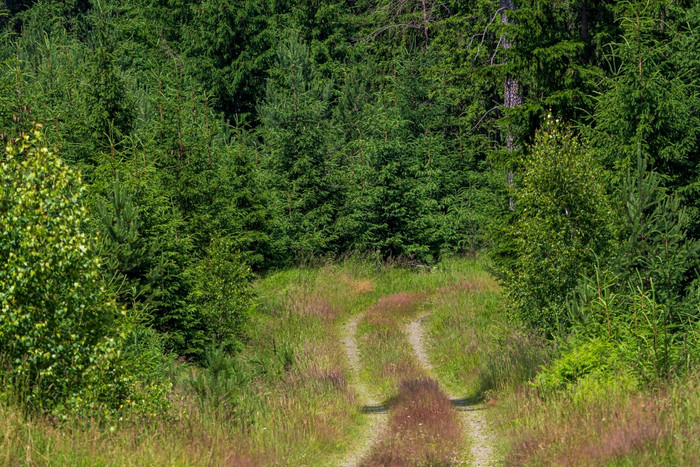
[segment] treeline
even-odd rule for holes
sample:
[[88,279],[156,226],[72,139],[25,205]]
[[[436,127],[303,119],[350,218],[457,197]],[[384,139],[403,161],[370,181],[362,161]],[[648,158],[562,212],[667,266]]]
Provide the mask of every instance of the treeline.
[[[130,2],[41,0],[9,3],[1,14],[0,118],[7,165],[44,151],[83,173],[85,221],[69,228],[70,235],[89,234],[91,254],[101,258],[100,279],[129,319],[129,331],[100,331],[100,336],[120,335],[121,354],[170,352],[197,361],[212,344],[234,351],[245,342],[243,324],[252,304],[249,284],[255,273],[354,252],[431,264],[443,255],[489,249],[517,316],[554,339],[569,336],[593,343],[600,356],[612,348],[639,365],[643,378],[662,377],[687,366],[698,336],[697,243],[700,230],[697,153],[699,140],[698,35],[700,8],[696,2],[485,1],[317,0],[308,2],[139,0]],[[8,346],[18,324],[8,318],[1,333],[10,372],[19,378],[16,364],[29,348]],[[3,298],[8,310],[29,307],[9,291]],[[2,250],[3,269],[10,263],[10,246]],[[42,370],[37,370],[27,384],[33,388]],[[10,168],[17,178],[27,173]]]

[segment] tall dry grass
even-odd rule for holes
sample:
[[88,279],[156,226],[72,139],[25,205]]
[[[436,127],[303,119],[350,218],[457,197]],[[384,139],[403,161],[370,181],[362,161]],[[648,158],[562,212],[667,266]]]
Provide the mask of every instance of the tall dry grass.
[[657,388],[638,389],[630,386],[624,379],[581,382],[576,388],[544,398],[532,391],[525,390],[503,397],[498,413],[503,433],[508,437],[510,448],[508,463],[512,465],[600,465],[615,464],[638,465],[700,465],[700,446],[697,441],[700,437],[700,382],[696,374]]
[[366,459],[361,462],[361,466],[428,466],[451,465],[458,463],[462,448],[462,428],[449,398],[440,390],[436,381],[426,378],[404,380],[400,383],[398,395],[389,402],[390,418],[387,432],[381,441],[373,447]]

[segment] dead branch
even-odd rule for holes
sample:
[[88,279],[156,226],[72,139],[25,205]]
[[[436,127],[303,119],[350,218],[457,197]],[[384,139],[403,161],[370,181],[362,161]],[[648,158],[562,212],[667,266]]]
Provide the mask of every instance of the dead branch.
[[475,56],[474,61],[476,61],[479,55],[481,47],[485,39],[487,31],[490,26],[495,20],[499,13],[505,9],[505,7],[500,7],[495,13],[481,34],[475,34],[470,41],[470,45],[466,48],[471,48],[472,42],[476,36],[481,35],[481,40],[479,45]]

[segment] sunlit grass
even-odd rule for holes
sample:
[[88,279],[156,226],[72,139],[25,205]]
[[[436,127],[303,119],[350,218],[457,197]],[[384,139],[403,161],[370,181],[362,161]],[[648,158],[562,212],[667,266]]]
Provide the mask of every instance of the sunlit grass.
[[700,465],[700,447],[697,442],[700,437],[700,381],[695,374],[657,388],[636,389],[623,375],[606,381],[583,380],[569,390],[544,397],[531,391],[503,394],[497,412],[502,431],[509,443],[509,462],[522,465]]
[[481,365],[488,351],[495,334],[499,333],[499,323],[504,322],[502,301],[496,287],[489,282],[479,282],[474,278],[467,276],[459,287],[447,290],[442,294],[433,298],[430,308],[431,312],[424,322],[431,361],[442,381],[453,393],[472,398],[478,397],[481,393],[481,385],[478,378]]
[[[552,344],[529,331],[509,317],[497,287],[487,280],[478,287],[453,288],[441,296],[434,296],[430,305],[431,313],[424,323],[431,360],[441,381],[453,391],[471,399],[486,398],[493,409],[487,412],[497,430],[501,453],[510,465],[700,465],[700,446],[696,441],[700,436],[700,384],[696,372],[656,387],[641,388],[623,375],[607,380],[584,379],[575,385],[559,392],[541,394],[527,383],[556,352]],[[465,285],[474,279],[467,273]]]
[[[171,411],[159,419],[137,420],[125,413],[123,422],[107,424],[102,420],[81,420],[69,425],[42,418],[27,418],[11,403],[0,404],[0,465],[253,465],[286,464],[330,465],[352,446],[367,419],[349,381],[352,377],[338,332],[349,319],[362,313],[357,332],[363,381],[388,403],[390,426],[386,436],[364,461],[373,465],[388,459],[412,459],[417,463],[444,462],[467,443],[452,422],[453,412],[443,392],[437,392],[420,367],[403,330],[405,325],[425,312],[425,343],[439,382],[446,385],[450,393],[477,400],[486,394],[506,459],[513,464],[540,464],[699,465],[700,457],[700,382],[696,373],[649,389],[640,389],[621,376],[607,381],[586,380],[568,389],[547,394],[538,393],[526,383],[551,354],[551,345],[508,318],[498,286],[487,273],[484,261],[459,258],[442,262],[432,269],[382,266],[352,258],[337,264],[280,271],[257,282],[259,303],[246,328],[246,347],[232,359],[237,381],[225,409],[214,408],[191,391],[191,379],[205,369],[174,362],[167,369],[174,383]],[[430,439],[425,444],[413,443],[410,437]],[[435,413],[448,425],[433,421]],[[407,388],[410,381],[428,381]],[[445,437],[443,448],[434,440]],[[411,442],[399,441],[405,434]]]
[[248,338],[245,349],[235,357],[233,365],[243,381],[233,391],[227,410],[215,410],[199,400],[189,389],[188,378],[201,370],[176,363],[171,370],[175,386],[172,396],[172,409],[163,419],[132,423],[127,420],[110,429],[97,423],[77,422],[73,428],[65,425],[54,426],[48,419],[26,420],[17,409],[6,406],[0,408],[0,465],[25,464],[86,465],[255,465],[275,463],[323,463],[323,459],[343,450],[350,442],[360,423],[360,409],[347,382],[348,372],[344,355],[338,341],[337,328],[351,314],[364,309],[374,300],[373,282],[363,270],[372,271],[371,267],[350,261],[342,265],[290,270],[271,275],[255,285],[260,298],[257,312],[252,315],[246,330]]
[[415,293],[398,293],[381,298],[378,302],[369,309],[358,326],[358,343],[361,353],[362,371],[361,375],[365,381],[383,400],[395,395],[400,383],[404,379],[425,376],[403,331],[403,326],[414,316],[424,300],[424,294]]
[[404,333],[404,326],[420,314],[429,310],[429,306],[432,301],[439,301],[453,290],[463,288],[466,275],[473,274],[479,277],[474,279],[488,287],[496,287],[492,280],[474,260],[463,258],[453,258],[444,261],[431,269],[386,268],[376,279],[376,290],[380,297],[367,311],[360,322],[358,329],[358,342],[360,349],[363,369],[361,376],[368,386],[373,388],[381,398],[386,399],[395,395],[402,380],[425,376]]

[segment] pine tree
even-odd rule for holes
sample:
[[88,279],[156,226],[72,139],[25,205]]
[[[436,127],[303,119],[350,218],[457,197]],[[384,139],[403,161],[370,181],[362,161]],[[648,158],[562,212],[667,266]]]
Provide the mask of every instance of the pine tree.
[[264,141],[262,162],[272,194],[278,226],[276,242],[282,258],[293,261],[315,254],[322,254],[332,249],[336,239],[333,233],[333,227],[341,195],[337,178],[337,143],[339,139],[329,109],[329,92],[327,86],[316,73],[310,58],[309,47],[301,42],[293,31],[288,41],[279,46],[276,66],[272,69],[264,104],[259,110],[263,125],[260,130]]
[[647,163],[639,154],[636,171],[629,170],[619,190],[619,204],[621,212],[619,230],[619,247],[615,249],[616,254],[612,256],[612,266],[622,284],[640,282],[641,291],[655,291],[655,298],[657,302],[668,307],[672,314],[670,321],[685,321],[688,308],[686,300],[698,266],[700,247],[697,240],[686,238],[689,221],[686,210],[681,207],[680,198],[661,186],[661,177],[656,173],[648,170]]

